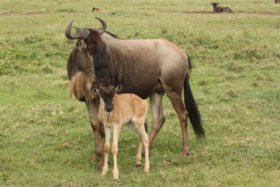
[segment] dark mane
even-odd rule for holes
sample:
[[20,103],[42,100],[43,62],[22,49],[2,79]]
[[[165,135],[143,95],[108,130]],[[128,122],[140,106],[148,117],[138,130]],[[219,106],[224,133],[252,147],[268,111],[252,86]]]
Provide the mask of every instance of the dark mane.
[[106,33],[113,37],[114,38],[118,38],[118,36],[108,31],[105,31],[105,33]]
[[[99,39],[98,39],[95,41],[96,43],[92,54],[94,63],[94,68],[97,80],[100,82],[105,83],[110,83],[110,68],[109,70],[110,59],[106,51],[106,45]],[[105,31],[105,34],[106,33],[114,38],[118,38],[116,35],[108,31]]]
[[99,82],[108,83],[110,82],[110,76],[109,67],[110,59],[107,53],[106,52],[106,45],[100,40],[98,41],[96,41],[96,43],[94,46],[93,51],[91,55],[93,56],[94,68],[94,72],[95,70],[96,77]]

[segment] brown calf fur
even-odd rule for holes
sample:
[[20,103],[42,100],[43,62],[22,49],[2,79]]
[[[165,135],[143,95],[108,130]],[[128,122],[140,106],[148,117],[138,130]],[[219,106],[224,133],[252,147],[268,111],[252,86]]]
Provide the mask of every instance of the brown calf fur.
[[[113,98],[113,102],[114,108],[110,113],[105,110],[105,104],[103,98],[104,94],[100,93],[101,97],[100,102],[98,114],[98,119],[103,122],[105,130],[104,156],[104,165],[102,171],[102,177],[108,173],[108,158],[110,147],[110,129],[113,128],[113,135],[112,152],[114,160],[113,178],[118,181],[119,172],[117,164],[118,145],[118,141],[121,128],[123,124],[128,123],[133,123],[135,129],[139,136],[139,144],[138,149],[136,155],[136,165],[141,165],[141,158],[142,148],[144,145],[145,159],[144,172],[149,172],[150,165],[149,164],[149,137],[145,130],[145,120],[147,115],[148,109],[148,103],[136,95],[132,94],[114,94]],[[111,92],[107,94],[112,94]],[[114,92],[114,90],[111,91]]]

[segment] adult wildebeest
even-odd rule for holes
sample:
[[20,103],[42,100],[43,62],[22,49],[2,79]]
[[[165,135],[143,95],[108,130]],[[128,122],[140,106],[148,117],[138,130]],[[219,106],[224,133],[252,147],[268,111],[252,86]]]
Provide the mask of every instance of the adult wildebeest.
[[231,8],[227,7],[221,7],[217,6],[220,4],[218,3],[214,2],[210,4],[213,6],[213,11],[216,13],[224,13],[222,12],[231,13],[233,12]]
[[[92,58],[88,52],[83,40],[77,42],[77,46],[73,49],[68,59],[67,66],[67,71],[68,77],[70,81],[69,91],[69,95],[74,95],[77,100],[85,102],[88,110],[90,121],[91,126],[94,133],[95,151],[95,157],[96,159],[100,158],[103,154],[103,150],[104,138],[105,137],[103,124],[98,120],[97,116],[99,104],[99,96],[93,94],[91,90],[93,84],[95,80],[95,75],[92,60]],[[103,163],[101,161],[98,167],[101,167]]]
[[[199,112],[191,91],[189,83],[189,73],[191,62],[187,55],[176,45],[166,40],[160,39],[130,40],[118,39],[105,32],[108,25],[101,18],[96,18],[102,23],[102,28],[98,29],[92,29],[88,28],[80,29],[73,36],[71,32],[73,20],[66,28],[65,34],[68,39],[84,40],[88,50],[93,59],[94,69],[98,83],[103,86],[119,85],[123,85],[122,93],[133,93],[144,99],[148,97],[150,98],[153,120],[153,127],[149,139],[151,145],[165,120],[162,103],[162,99],[164,92],[168,96],[178,116],[181,126],[183,138],[183,149],[182,154],[185,156],[189,154],[189,148],[187,122],[189,115],[194,131],[198,137],[203,137],[204,133]],[[112,97],[105,98],[105,108],[108,112],[112,110]],[[181,95],[184,88],[184,94],[185,106],[182,100]]]

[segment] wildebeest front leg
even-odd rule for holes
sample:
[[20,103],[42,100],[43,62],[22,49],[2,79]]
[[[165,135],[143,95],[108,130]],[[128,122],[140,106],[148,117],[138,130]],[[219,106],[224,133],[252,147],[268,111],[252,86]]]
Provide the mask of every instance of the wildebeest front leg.
[[100,163],[98,165],[99,168],[102,168],[103,164],[103,155],[104,139],[105,137],[104,132],[104,128],[103,124],[99,121],[97,117],[98,106],[95,102],[97,101],[91,101],[86,103],[89,114],[90,122],[93,132],[94,136],[95,152],[94,159],[99,160],[100,160]]
[[182,155],[184,156],[188,156],[189,154],[189,149],[188,136],[187,121],[188,117],[188,113],[182,101],[181,94],[178,93],[174,91],[169,91],[171,92],[166,92],[166,93],[170,100],[177,114],[180,121],[181,128],[182,132],[183,140],[183,146]]
[[149,144],[151,145],[153,142],[158,133],[162,126],[165,121],[165,118],[163,110],[162,102],[163,94],[155,93],[153,93],[150,97],[150,102],[152,114],[153,119],[153,123],[152,130],[149,137]]

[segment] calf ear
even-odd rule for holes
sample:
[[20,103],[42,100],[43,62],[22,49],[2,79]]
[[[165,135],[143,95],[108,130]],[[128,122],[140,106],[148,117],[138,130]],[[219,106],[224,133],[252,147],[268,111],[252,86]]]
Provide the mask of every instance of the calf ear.
[[115,89],[115,93],[121,92],[123,88],[123,86],[122,85],[118,85]]

